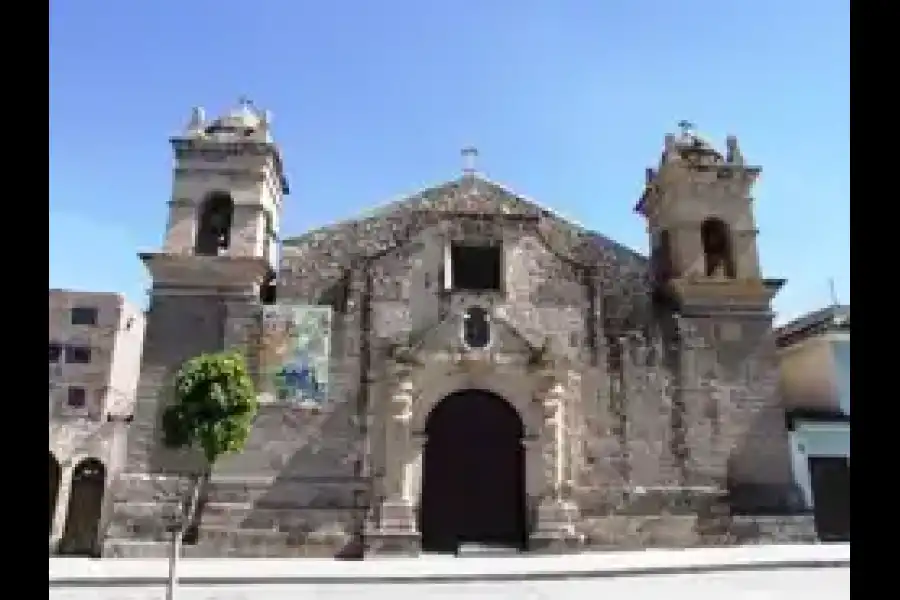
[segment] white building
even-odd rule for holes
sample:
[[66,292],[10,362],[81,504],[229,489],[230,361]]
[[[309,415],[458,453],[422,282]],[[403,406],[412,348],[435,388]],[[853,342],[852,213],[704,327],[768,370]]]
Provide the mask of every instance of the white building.
[[144,313],[119,294],[51,289],[49,293],[49,518],[50,550],[82,554],[94,554],[106,513],[108,484],[121,467],[126,445],[126,423],[131,419],[140,367],[144,329]]
[[850,540],[849,496],[850,464],[850,306],[832,306],[809,314],[793,321],[777,330],[782,391],[786,406],[794,472],[806,506],[814,512],[819,537],[824,540]]

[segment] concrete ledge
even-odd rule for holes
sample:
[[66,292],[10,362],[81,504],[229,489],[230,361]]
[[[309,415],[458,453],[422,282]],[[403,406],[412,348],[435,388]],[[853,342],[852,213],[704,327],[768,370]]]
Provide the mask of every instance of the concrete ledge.
[[[650,575],[782,570],[787,569],[850,568],[850,544],[818,544],[814,545],[780,545],[576,554],[561,556],[537,556],[474,558],[455,558],[439,556],[423,556],[415,559],[401,558],[384,558],[353,562],[324,559],[184,559],[180,565],[180,581],[182,586],[337,584],[443,583],[636,577]],[[67,558],[49,558],[49,588],[157,587],[165,584],[167,573],[166,559],[132,559],[102,560]]]

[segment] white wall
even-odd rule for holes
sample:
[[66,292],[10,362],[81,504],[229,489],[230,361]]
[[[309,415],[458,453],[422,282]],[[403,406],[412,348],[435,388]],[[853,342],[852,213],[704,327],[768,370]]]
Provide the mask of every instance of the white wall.
[[786,408],[791,409],[808,409],[824,411],[836,411],[840,405],[837,377],[832,346],[827,335],[807,339],[779,351],[780,385]]
[[795,479],[803,493],[805,502],[807,508],[813,508],[813,497],[808,457],[827,457],[841,456],[850,457],[850,423],[801,423],[797,424],[795,431],[789,433],[792,456],[792,462]]
[[834,334],[831,342],[840,407],[842,411],[848,415],[851,413],[850,366],[850,333]]
[[[544,598],[580,600],[588,598],[627,598],[631,600],[686,598],[709,600],[736,597],[746,600],[844,600],[850,598],[850,544],[771,546],[669,550],[534,557],[381,559],[361,562],[344,562],[312,559],[286,560],[182,560],[182,581],[177,600],[293,600],[297,598],[421,600],[454,598],[535,600]],[[50,600],[158,600],[164,596],[166,560],[122,560],[50,559]]]

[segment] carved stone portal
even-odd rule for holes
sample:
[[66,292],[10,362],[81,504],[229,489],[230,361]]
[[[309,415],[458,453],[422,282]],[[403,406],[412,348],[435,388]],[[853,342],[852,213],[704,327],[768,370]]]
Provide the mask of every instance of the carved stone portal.
[[[575,528],[578,516],[578,508],[565,492],[570,458],[567,454],[566,407],[569,391],[564,383],[567,379],[549,371],[538,374],[516,367],[505,370],[496,365],[474,370],[433,360],[417,362],[391,360],[387,366],[381,415],[384,447],[381,483],[381,502],[373,512],[368,531],[370,550],[380,552],[416,553],[422,540],[423,511],[429,510],[422,485],[429,446],[427,429],[430,417],[445,400],[467,393],[495,398],[515,414],[520,428],[513,443],[520,459],[521,483],[505,482],[512,488],[505,494],[518,494],[515,506],[521,506],[522,546],[541,548],[570,543],[578,537]],[[489,514],[492,499],[486,487],[483,511],[473,504],[459,528],[476,528],[460,532],[461,538],[472,537],[477,541],[476,514]],[[475,457],[473,478],[484,476],[486,485],[498,477],[479,472],[487,463],[488,445],[479,460]],[[465,435],[456,435],[451,440],[462,460],[473,441]],[[477,504],[478,491],[467,487],[466,500]],[[495,437],[488,430],[475,436],[486,441]],[[449,441],[434,452],[447,453]],[[478,418],[479,411],[474,409],[472,418]],[[442,495],[452,495],[454,490],[447,490]],[[507,542],[516,536],[510,532]],[[472,429],[470,422],[463,429]],[[432,440],[432,447],[440,441]]]

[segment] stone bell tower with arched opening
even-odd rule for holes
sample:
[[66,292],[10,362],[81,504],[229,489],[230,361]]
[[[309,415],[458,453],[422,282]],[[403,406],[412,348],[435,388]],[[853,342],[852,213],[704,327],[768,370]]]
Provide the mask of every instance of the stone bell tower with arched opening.
[[751,190],[762,169],[746,163],[735,136],[727,136],[724,155],[692,130],[691,125],[682,121],[680,134],[667,135],[659,167],[647,169],[645,190],[635,210],[647,219],[651,250],[650,267],[656,301],[668,305],[677,316],[679,343],[692,364],[683,366],[682,393],[688,484],[717,488],[728,494],[728,505],[735,511],[783,508],[790,495],[790,471],[783,408],[778,394],[771,302],[785,280],[764,278],[760,268]]
[[277,266],[277,233],[283,198],[289,192],[279,152],[270,132],[271,115],[242,100],[236,108],[217,118],[208,121],[202,109],[196,107],[184,131],[171,139],[175,161],[172,193],[163,245],[159,251],[139,254],[152,278],[141,376],[135,418],[129,441],[129,463],[135,472],[168,471],[166,455],[155,445],[159,390],[183,361],[203,352],[226,348],[228,324],[236,315],[252,313],[263,302],[271,300]]
[[[662,283],[671,281],[716,283],[716,289],[736,291],[738,284],[748,291],[747,284],[765,288],[760,269],[757,244],[757,234],[750,193],[762,168],[745,164],[736,136],[729,136],[726,141],[727,150],[724,156],[706,141],[691,131],[687,123],[683,123],[682,134],[666,136],[664,152],[657,169],[647,169],[645,191],[636,209],[647,219],[656,279]],[[768,301],[777,290],[770,285],[768,295],[758,288],[761,300]],[[683,284],[679,288],[688,291]]]

